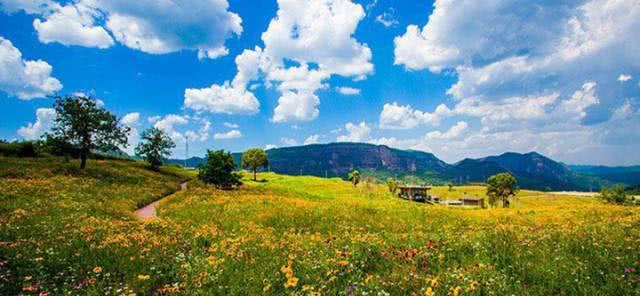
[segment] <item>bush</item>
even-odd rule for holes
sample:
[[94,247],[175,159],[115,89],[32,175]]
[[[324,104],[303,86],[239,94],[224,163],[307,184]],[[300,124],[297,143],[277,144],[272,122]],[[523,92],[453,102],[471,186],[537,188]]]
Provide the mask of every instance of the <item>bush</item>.
[[231,153],[223,150],[212,151],[208,149],[207,154],[206,161],[198,167],[199,171],[198,176],[199,179],[208,184],[214,185],[216,188],[229,189],[242,184],[240,175],[233,171],[236,167]]
[[6,156],[29,157],[36,157],[39,155],[37,147],[37,144],[32,141],[27,141],[17,142],[18,141],[10,143],[0,143],[0,153]]
[[624,204],[627,199],[625,190],[623,185],[616,185],[611,187],[602,187],[599,197],[606,202],[616,204]]

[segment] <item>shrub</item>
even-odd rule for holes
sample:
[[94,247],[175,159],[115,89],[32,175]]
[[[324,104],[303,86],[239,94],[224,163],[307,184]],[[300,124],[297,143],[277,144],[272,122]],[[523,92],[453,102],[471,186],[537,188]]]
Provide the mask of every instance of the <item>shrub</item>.
[[223,150],[212,151],[208,149],[207,153],[206,162],[198,166],[199,172],[197,177],[205,183],[213,185],[217,188],[228,189],[243,184],[240,180],[241,176],[233,170],[237,167],[234,162],[232,154]]
[[0,153],[6,156],[29,157],[36,157],[39,155],[37,147],[37,144],[32,141],[25,141],[19,142],[15,142],[9,143],[4,142],[0,144]]
[[389,190],[392,194],[395,194],[397,191],[398,187],[398,183],[395,179],[391,178],[387,178],[386,183],[387,186]]
[[623,185],[615,185],[611,187],[602,187],[599,197],[606,202],[610,203],[619,204],[624,204],[627,199],[625,190]]

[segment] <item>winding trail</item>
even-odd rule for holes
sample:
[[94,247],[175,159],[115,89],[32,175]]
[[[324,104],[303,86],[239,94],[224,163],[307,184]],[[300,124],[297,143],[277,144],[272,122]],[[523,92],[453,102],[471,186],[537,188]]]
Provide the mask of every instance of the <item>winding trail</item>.
[[187,190],[189,181],[185,181],[180,184],[180,187],[178,191],[174,192],[163,197],[139,209],[135,211],[135,215],[140,219],[144,219],[157,218],[157,214],[156,209],[157,207],[160,203],[160,201],[169,197],[177,192]]

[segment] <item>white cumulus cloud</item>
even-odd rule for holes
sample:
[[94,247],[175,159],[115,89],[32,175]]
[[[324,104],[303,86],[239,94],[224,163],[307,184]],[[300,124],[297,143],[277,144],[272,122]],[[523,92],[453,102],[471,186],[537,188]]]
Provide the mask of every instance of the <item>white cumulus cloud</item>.
[[45,97],[62,89],[62,85],[59,80],[51,76],[52,66],[46,62],[41,60],[24,60],[20,51],[7,39],[0,37],[0,89],[11,96],[15,96],[21,99],[26,100]]
[[410,129],[420,125],[428,124],[438,126],[442,118],[451,115],[451,110],[446,105],[440,104],[433,113],[425,112],[413,109],[410,105],[400,105],[396,102],[385,104],[379,118],[380,124],[380,128],[385,129],[399,130],[404,129]]
[[36,110],[36,120],[34,123],[30,123],[26,126],[19,128],[17,132],[20,136],[26,140],[35,140],[40,138],[45,132],[49,131],[56,117],[55,109],[49,108],[40,108]]
[[368,142],[371,138],[370,134],[372,129],[364,122],[360,122],[359,124],[356,124],[349,122],[345,125],[345,129],[348,134],[338,136],[336,139],[339,142]]
[[337,87],[336,89],[340,94],[348,96],[360,95],[361,91],[361,90],[357,88],[347,87]]
[[622,82],[626,82],[627,81],[632,80],[632,76],[630,75],[624,74],[620,74],[618,78],[618,81]]
[[316,144],[319,143],[320,136],[316,134],[315,134],[306,138],[304,142],[304,145]]
[[229,139],[235,139],[240,138],[242,137],[242,133],[238,130],[230,130],[230,131],[223,133],[218,133],[214,134],[214,139],[218,140]]
[[130,155],[134,154],[135,150],[135,146],[139,143],[140,113],[138,112],[133,112],[127,114],[120,119],[120,122],[122,125],[130,128],[130,132],[127,141],[128,145],[125,151]]
[[198,58],[215,58],[228,54],[225,44],[226,39],[242,33],[242,20],[239,15],[230,11],[227,0],[210,0],[206,1],[194,0],[172,1],[140,0],[136,1],[120,0],[79,0],[68,2],[58,2],[43,0],[0,0],[3,10],[11,13],[21,10],[31,14],[36,14],[39,18],[34,21],[34,26],[41,41],[46,43],[57,42],[67,45],[75,45],[89,47],[106,48],[114,45],[116,41],[130,48],[153,54],[162,54],[187,50],[196,51]]
[[451,128],[444,132],[437,131],[433,131],[426,134],[426,138],[429,139],[451,139],[459,137],[467,130],[468,126],[467,122],[461,121],[459,122],[458,122],[453,126]]

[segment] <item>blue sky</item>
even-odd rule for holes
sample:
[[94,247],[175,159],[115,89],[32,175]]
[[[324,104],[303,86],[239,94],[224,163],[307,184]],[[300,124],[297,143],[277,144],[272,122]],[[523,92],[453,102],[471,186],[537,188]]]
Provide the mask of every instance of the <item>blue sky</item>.
[[[80,0],[59,2],[48,0],[0,0],[0,107],[3,112],[0,127],[0,139],[36,138],[47,128],[52,118],[50,95],[82,92],[98,98],[137,133],[153,125],[167,131],[178,144],[173,156],[182,157],[185,136],[190,136],[190,155],[201,155],[208,147],[239,151],[252,147],[271,147],[342,141],[367,142],[432,152],[449,162],[511,151],[537,151],[567,163],[623,165],[640,164],[640,118],[638,104],[640,70],[639,42],[634,36],[640,29],[640,4],[634,0],[530,1],[500,0],[488,5],[466,1],[351,1],[347,0],[169,1]],[[138,141],[134,133],[129,139],[132,146]]]

